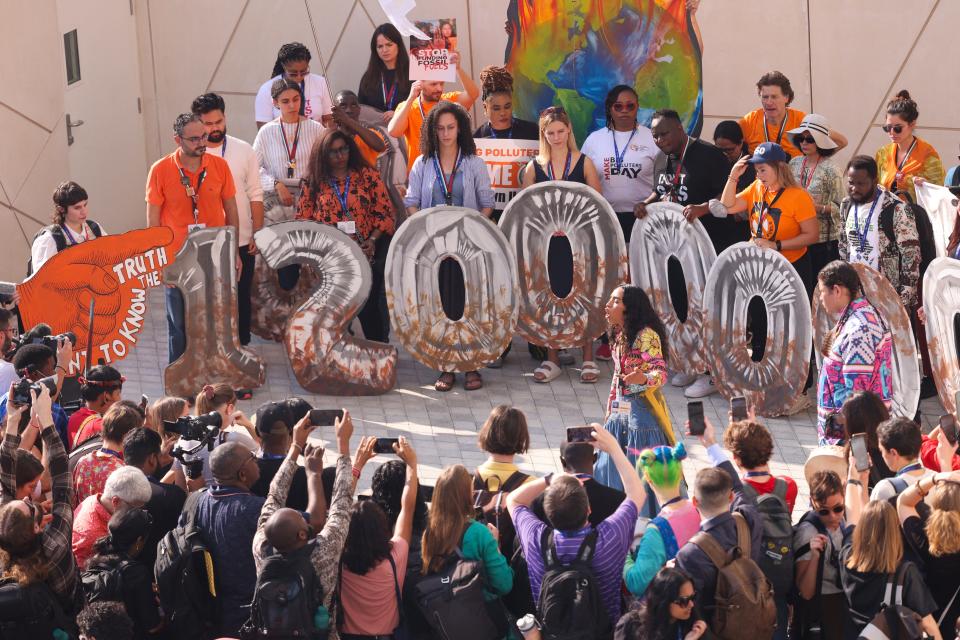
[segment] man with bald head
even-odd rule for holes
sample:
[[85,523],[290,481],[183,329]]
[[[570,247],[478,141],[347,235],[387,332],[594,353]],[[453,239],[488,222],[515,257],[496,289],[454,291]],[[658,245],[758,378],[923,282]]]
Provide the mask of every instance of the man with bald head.
[[260,476],[255,455],[245,446],[237,442],[227,442],[218,446],[210,453],[209,464],[214,480],[213,486],[199,498],[197,505],[196,522],[212,555],[220,605],[219,619],[215,621],[219,636],[238,637],[240,628],[249,616],[249,606],[253,596],[256,579],[256,570],[251,547],[257,527],[257,519],[265,499],[249,492]]
[[[342,419],[336,420],[335,429],[339,454],[336,465],[336,475],[328,514],[322,483],[323,449],[315,448],[307,451],[304,457],[308,488],[308,510],[311,523],[323,523],[322,531],[316,532],[297,511],[284,507],[292,479],[297,468],[298,457],[304,452],[309,434],[315,427],[309,423],[309,413],[295,425],[289,450],[270,487],[266,501],[261,512],[253,545],[258,581],[262,582],[274,575],[285,575],[291,565],[304,578],[306,592],[323,595],[311,608],[322,604],[331,614],[329,629],[336,628],[336,612],[332,606],[332,596],[336,585],[339,560],[347,533],[352,505],[353,477],[351,472],[350,443],[353,427],[349,412],[344,410]],[[317,629],[304,629],[304,633],[309,638]],[[271,629],[258,629],[260,634]]]

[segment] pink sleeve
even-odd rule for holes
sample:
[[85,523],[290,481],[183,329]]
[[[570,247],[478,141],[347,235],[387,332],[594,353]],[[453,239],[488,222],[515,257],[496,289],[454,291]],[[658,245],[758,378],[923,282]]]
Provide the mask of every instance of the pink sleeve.
[[391,554],[396,566],[398,583],[401,591],[403,590],[405,577],[409,554],[409,545],[406,540],[399,536],[396,536],[391,539]]

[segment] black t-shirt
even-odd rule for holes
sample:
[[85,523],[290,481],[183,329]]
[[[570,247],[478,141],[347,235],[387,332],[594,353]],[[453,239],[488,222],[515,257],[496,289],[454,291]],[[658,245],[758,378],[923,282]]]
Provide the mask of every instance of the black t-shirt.
[[[682,205],[707,203],[711,199],[719,199],[729,175],[731,165],[722,151],[706,141],[691,139],[681,166],[679,180],[676,176],[678,158],[668,158],[665,166],[660,159],[654,164],[658,169],[654,177],[654,188],[662,200],[671,192],[674,196],[673,200]],[[700,218],[718,253],[737,242],[747,240],[749,236],[748,223],[729,215],[726,219],[717,218],[708,213]]]
[[539,129],[537,124],[523,119],[514,118],[510,129],[497,131],[495,136],[492,130],[489,122],[477,128],[473,134],[473,138],[492,138],[528,140],[539,140]]
[[135,638],[146,638],[149,630],[158,627],[162,621],[153,590],[153,576],[152,565],[147,565],[141,555],[119,568],[124,558],[114,555],[93,557],[88,564],[88,568],[96,567],[120,573],[120,585],[124,607],[133,623]]
[[164,536],[176,526],[186,498],[186,494],[178,485],[161,483],[149,476],[152,494],[150,499],[143,508],[152,516],[153,522],[148,539],[140,555],[139,560],[149,567],[153,567],[157,551],[157,545]]
[[[376,73],[371,79],[364,73],[358,92],[358,103],[368,105],[382,111],[394,110],[398,104],[409,97],[412,81],[397,84],[395,89],[391,92],[396,76],[395,69]],[[385,101],[385,90],[391,100],[388,106]]]
[[[929,542],[922,519],[912,515],[901,524],[907,542],[922,563],[926,578],[926,582],[938,606],[937,618],[942,613],[942,609],[949,603],[960,586],[960,552],[936,557],[930,553]],[[943,634],[954,630],[954,623],[960,615],[960,595],[957,596],[944,620]]]
[[[626,498],[626,493],[604,485],[591,478],[583,481],[583,486],[587,494],[590,507],[590,513],[588,517],[589,524],[595,527],[615,512]],[[531,504],[531,510],[541,521],[549,523],[544,510],[544,495],[540,494]]]
[[[853,529],[852,526],[840,554],[841,580],[850,608],[863,618],[872,619],[879,611],[884,598],[888,574],[872,573],[864,573],[847,568],[847,562],[852,551]],[[903,573],[903,582],[902,603],[923,617],[935,613],[938,607],[917,566],[911,562],[906,562],[901,565]],[[848,620],[848,624],[843,637],[854,640],[865,625],[854,621],[851,616]]]
[[[258,458],[257,463],[260,470],[260,476],[256,484],[251,487],[250,492],[257,496],[266,497],[271,483],[284,461],[284,457],[279,458]],[[294,474],[285,506],[301,511],[306,511],[308,499],[306,474],[303,467],[298,466]]]

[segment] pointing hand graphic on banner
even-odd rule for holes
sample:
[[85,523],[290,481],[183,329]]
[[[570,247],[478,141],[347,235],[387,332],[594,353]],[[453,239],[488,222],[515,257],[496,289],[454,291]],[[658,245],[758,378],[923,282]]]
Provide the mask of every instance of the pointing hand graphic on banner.
[[136,287],[144,289],[153,284],[159,284],[159,280],[153,281],[152,274],[160,271],[173,257],[169,250],[173,240],[173,231],[167,227],[154,227],[88,241],[60,252],[49,260],[31,277],[16,287],[20,297],[20,310],[25,327],[29,328],[41,322],[49,323],[54,333],[72,331],[76,334],[78,351],[86,346],[89,329],[89,307],[91,299],[95,299],[93,327],[93,340],[95,347],[116,331],[133,302],[124,292]]

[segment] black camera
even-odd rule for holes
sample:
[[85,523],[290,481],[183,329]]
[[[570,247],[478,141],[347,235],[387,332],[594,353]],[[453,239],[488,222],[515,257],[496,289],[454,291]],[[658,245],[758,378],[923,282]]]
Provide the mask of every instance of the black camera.
[[51,397],[55,396],[56,392],[56,381],[55,377],[46,377],[35,383],[26,378],[21,379],[14,387],[13,404],[20,405],[28,407],[32,405],[32,400],[31,391],[35,392],[38,397],[42,392],[43,387],[46,386],[50,392]]
[[212,429],[216,434],[222,426],[222,417],[217,411],[212,411],[208,413],[200,416],[184,416],[179,418],[175,421],[164,421],[164,428],[167,432],[179,434],[184,440],[204,440]]
[[28,333],[13,338],[12,342],[11,353],[15,351],[26,344],[43,344],[52,350],[56,353],[61,341],[65,339],[69,340],[72,346],[76,347],[77,337],[73,332],[69,331],[58,335],[32,336]]

